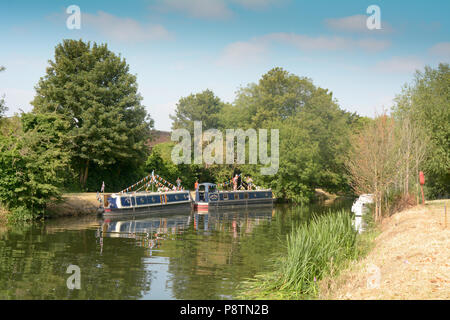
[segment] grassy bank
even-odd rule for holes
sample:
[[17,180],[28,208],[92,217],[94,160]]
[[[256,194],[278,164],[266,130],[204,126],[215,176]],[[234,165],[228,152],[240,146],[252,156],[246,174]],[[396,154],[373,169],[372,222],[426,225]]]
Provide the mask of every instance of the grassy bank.
[[[320,299],[417,299],[421,300],[430,299],[450,299],[450,200],[438,200],[436,201],[427,201],[426,205],[419,205],[395,214],[385,219],[379,227],[380,232],[373,243],[373,248],[363,259],[353,262],[336,277],[325,279],[320,286]],[[377,272],[379,279],[377,285],[367,285],[374,277]],[[447,207],[447,222],[445,215],[445,207]]]
[[238,297],[245,299],[295,299],[316,298],[319,294],[319,284],[321,280],[337,274],[352,261],[368,252],[375,232],[369,232],[359,235],[353,229],[351,215],[347,210],[315,217],[307,223],[296,227],[288,236],[286,240],[286,251],[275,262],[273,267],[275,271],[258,275],[253,279],[243,283]]

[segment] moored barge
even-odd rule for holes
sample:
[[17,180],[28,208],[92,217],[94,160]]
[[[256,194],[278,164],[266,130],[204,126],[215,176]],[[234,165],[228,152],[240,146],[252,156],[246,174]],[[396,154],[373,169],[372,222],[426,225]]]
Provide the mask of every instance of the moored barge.
[[103,207],[103,216],[105,217],[123,215],[134,215],[165,212],[184,210],[189,210],[193,204],[188,191],[151,192],[147,192],[143,192],[116,194],[108,196]]
[[[142,179],[136,183],[120,192],[109,195],[104,195],[98,212],[105,217],[120,216],[127,216],[144,215],[153,213],[170,212],[192,209],[192,200],[189,191],[183,189],[179,183],[175,186],[161,177],[153,173]],[[159,192],[147,191],[150,187],[157,187]],[[104,184],[101,188],[103,192]]]
[[208,183],[203,183],[198,185],[195,194],[194,209],[200,212],[205,212],[214,209],[253,206],[272,206],[274,200],[272,190],[268,189],[256,190],[245,190],[223,191],[218,191],[216,184]]

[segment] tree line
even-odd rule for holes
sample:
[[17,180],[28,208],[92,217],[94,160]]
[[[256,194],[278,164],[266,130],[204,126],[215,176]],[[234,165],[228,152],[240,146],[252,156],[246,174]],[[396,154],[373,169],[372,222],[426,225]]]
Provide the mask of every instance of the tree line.
[[427,174],[427,197],[449,196],[449,79],[448,64],[442,64],[436,69],[427,67],[424,72],[417,72],[413,83],[406,86],[396,99],[395,106],[390,114],[385,113],[373,119],[343,110],[329,90],[315,85],[311,79],[293,74],[281,68],[272,68],[255,83],[239,88],[232,103],[224,102],[209,89],[180,98],[173,116],[173,129],[188,129],[193,137],[194,121],[202,121],[203,130],[217,129],[223,132],[227,129],[279,129],[280,150],[279,169],[276,175],[266,176],[260,174],[261,165],[245,164],[213,165],[199,164],[174,164],[170,156],[175,143],[165,143],[149,148],[154,123],[142,102],[135,75],[130,74],[126,60],[108,49],[107,45],[74,40],[65,40],[56,46],[54,58],[50,60],[45,75],[37,82],[32,111],[9,118],[2,117],[6,110],[4,99],[0,99],[0,204],[20,219],[31,219],[44,214],[47,203],[58,199],[63,192],[98,191],[104,180],[109,193],[121,190],[153,170],[171,182],[180,177],[185,187],[192,189],[195,180],[217,182],[227,181],[236,174],[252,177],[255,184],[272,189],[277,198],[305,205],[315,199],[314,189],[319,188],[338,194],[374,193],[377,198],[377,208],[399,194],[408,195],[416,191],[417,174],[420,169]]
[[423,171],[426,178],[425,189],[427,198],[448,198],[450,193],[450,79],[449,64],[441,64],[435,69],[427,66],[423,71],[417,71],[412,82],[404,87],[401,93],[397,95],[390,115],[385,111],[367,124],[360,132],[352,136],[352,142],[346,166],[350,175],[350,182],[357,194],[366,193],[374,193],[375,205],[374,215],[376,220],[380,220],[384,214],[388,214],[396,210],[399,206],[419,203],[419,172]]

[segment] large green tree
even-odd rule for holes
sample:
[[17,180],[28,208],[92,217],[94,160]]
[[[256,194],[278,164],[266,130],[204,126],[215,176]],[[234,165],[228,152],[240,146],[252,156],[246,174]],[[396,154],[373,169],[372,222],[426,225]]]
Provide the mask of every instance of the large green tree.
[[194,129],[194,121],[201,121],[202,123],[203,129],[221,129],[220,114],[225,104],[210,90],[208,89],[200,93],[194,94],[181,98],[177,104],[175,115],[171,115],[170,117],[173,121],[172,129],[176,129],[181,128],[188,129],[192,136]]
[[347,151],[350,145],[348,138],[350,131],[358,123],[359,117],[355,114],[351,114],[342,110],[333,97],[332,92],[314,85],[310,79],[292,74],[281,68],[274,68],[261,77],[257,84],[252,84],[240,89],[234,104],[237,109],[235,126],[258,129],[263,128],[280,130],[280,169],[275,177],[260,177],[264,184],[271,186],[280,197],[300,202],[307,202],[313,198],[314,188],[324,188],[330,191],[349,192],[348,181],[344,164]]
[[316,89],[310,79],[292,74],[281,68],[274,68],[263,75],[257,84],[253,83],[239,90],[234,104],[239,107],[239,112],[244,115],[239,118],[241,126],[245,121],[251,126],[255,128],[259,128],[263,127],[265,123],[272,121],[283,120],[296,115],[302,108],[309,104]]
[[106,44],[101,44],[72,40],[65,40],[56,46],[54,60],[50,61],[45,76],[41,78],[36,88],[36,95],[32,103],[35,113],[55,113],[60,115],[70,124],[67,133],[71,138],[69,148],[71,156],[71,164],[78,176],[80,185],[84,188],[87,182],[89,169],[104,173],[102,177],[97,174],[93,185],[99,185],[112,169],[117,173],[126,168],[137,168],[143,164],[148,154],[147,143],[153,123],[142,104],[142,98],[138,91],[135,75],[130,74],[129,67],[124,58],[110,51]]

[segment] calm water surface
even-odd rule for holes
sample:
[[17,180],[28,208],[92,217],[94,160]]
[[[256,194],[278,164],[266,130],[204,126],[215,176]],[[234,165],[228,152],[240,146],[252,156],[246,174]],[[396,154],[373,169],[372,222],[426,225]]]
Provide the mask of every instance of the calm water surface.
[[[17,226],[0,227],[0,299],[232,299],[240,282],[260,272],[271,269],[271,262],[275,256],[284,250],[283,243],[292,226],[308,221],[312,212],[322,213],[339,208],[350,208],[351,201],[340,201],[328,206],[323,205],[306,207],[277,206],[273,208],[225,211],[216,213],[202,214],[187,211],[169,215],[141,217],[134,220],[105,220],[94,217],[63,219]],[[79,266],[81,274],[81,289],[69,290],[66,283],[71,274],[66,273],[69,265]]]

